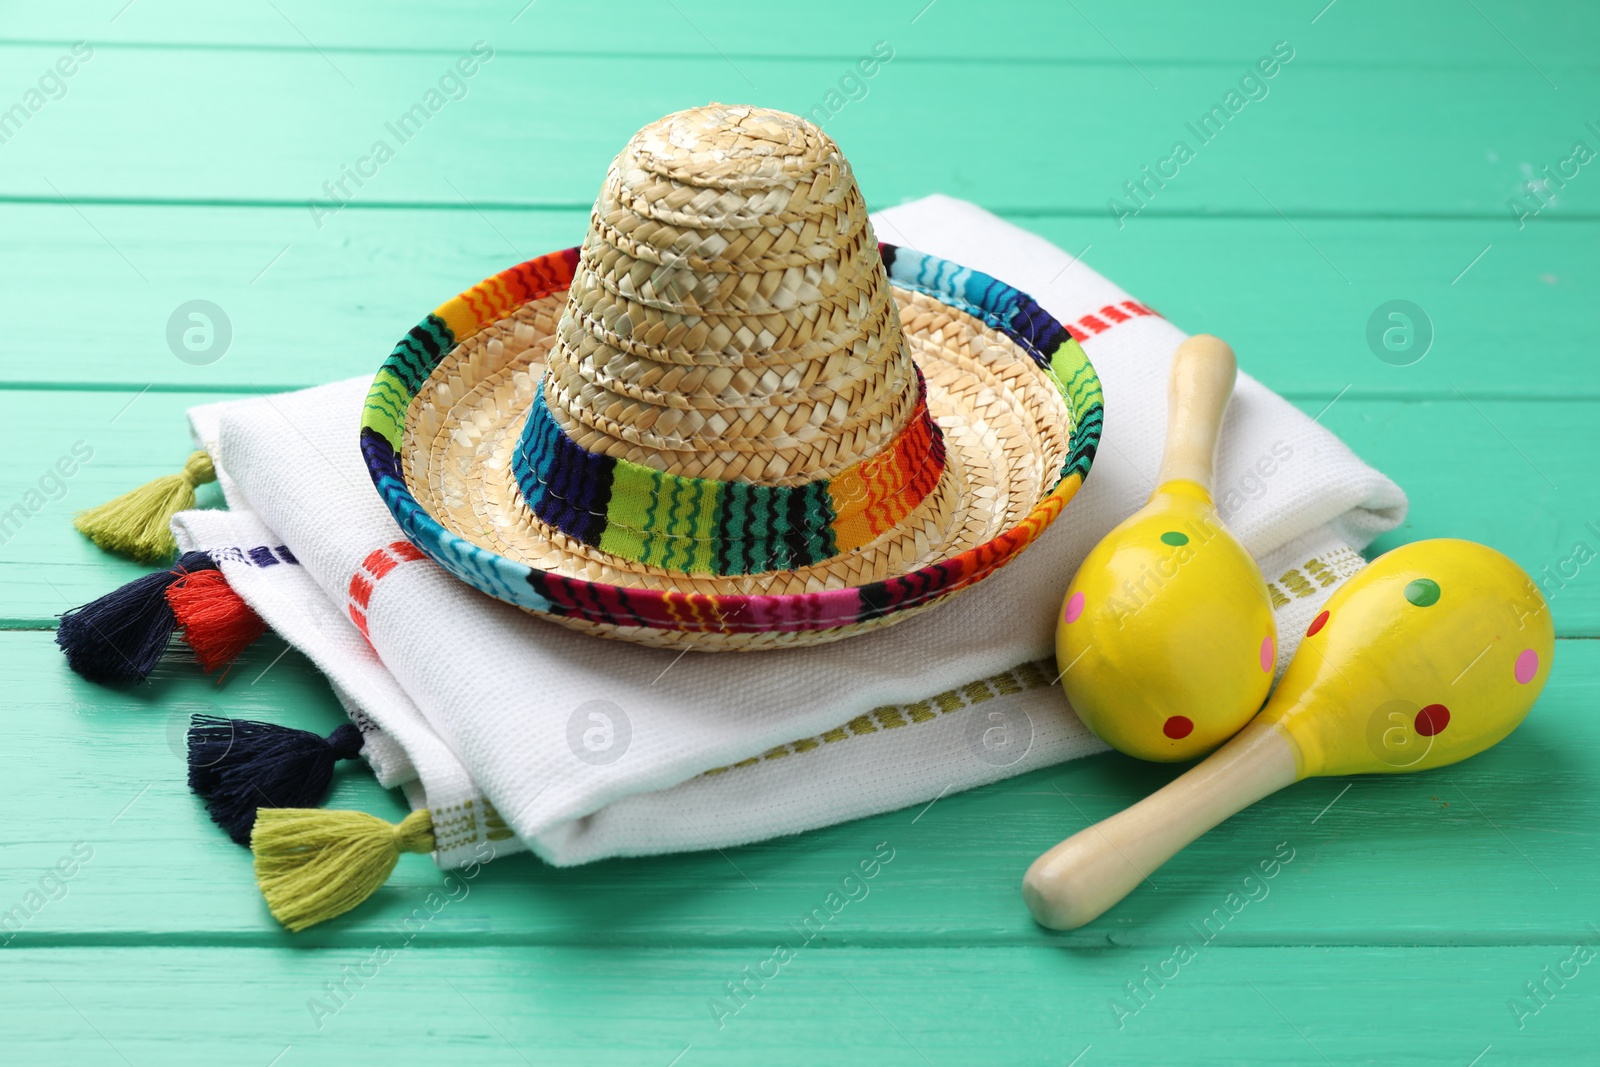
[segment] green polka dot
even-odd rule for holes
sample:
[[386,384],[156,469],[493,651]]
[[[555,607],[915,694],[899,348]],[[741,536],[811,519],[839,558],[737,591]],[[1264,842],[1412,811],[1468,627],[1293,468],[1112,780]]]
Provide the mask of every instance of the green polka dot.
[[1404,594],[1407,600],[1412,604],[1419,607],[1426,607],[1431,606],[1437,602],[1440,596],[1440,588],[1437,582],[1426,578],[1419,578],[1411,582],[1405,587]]
[[1160,535],[1160,540],[1167,545],[1176,547],[1186,545],[1190,539],[1184,533],[1176,531],[1169,531]]

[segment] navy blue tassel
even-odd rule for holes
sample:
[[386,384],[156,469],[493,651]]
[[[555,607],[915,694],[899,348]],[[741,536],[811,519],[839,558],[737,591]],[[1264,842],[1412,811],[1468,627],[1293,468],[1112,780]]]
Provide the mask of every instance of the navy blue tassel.
[[152,673],[176,628],[175,615],[165,595],[167,588],[189,573],[216,569],[216,564],[206,552],[190,552],[183,555],[171,569],[148,574],[61,616],[55,637],[73,671],[94,683],[109,684],[143,681]]
[[188,737],[189,785],[205,802],[210,817],[237,843],[248,847],[258,808],[306,808],[320,806],[329,790],[336,761],[357,758],[364,743],[359,729],[351,724],[342,725],[325,739],[316,733],[262,722],[195,714]]

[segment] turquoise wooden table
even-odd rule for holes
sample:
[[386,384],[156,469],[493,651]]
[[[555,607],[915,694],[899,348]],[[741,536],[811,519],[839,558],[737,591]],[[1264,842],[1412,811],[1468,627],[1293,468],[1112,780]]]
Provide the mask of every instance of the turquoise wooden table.
[[[1,382],[7,455],[0,477],[0,634],[6,749],[0,837],[0,1043],[13,1064],[615,1064],[1430,1063],[1476,1065],[1595,1062],[1600,1002],[1600,682],[1600,394],[1593,354],[1600,314],[1600,8],[1487,0],[979,3],[974,0],[815,1],[768,12],[736,0],[344,1],[89,0],[0,6],[0,312],[10,324]],[[470,892],[409,940],[397,924],[442,878],[413,855],[365,908],[296,937],[277,928],[254,891],[248,855],[211,826],[183,784],[182,729],[197,710],[330,730],[341,712],[321,677],[269,636],[219,685],[178,662],[129,693],[94,688],[69,674],[51,639],[57,614],[141,573],[73,534],[71,515],[182,461],[187,406],[371,372],[421,310],[511,262],[576,241],[606,163],[632,131],[661,114],[712,99],[757,102],[824,118],[877,207],[938,191],[971,199],[1077,253],[1182,326],[1228,337],[1250,371],[1329,427],[1411,493],[1409,521],[1374,547],[1451,534],[1501,547],[1545,586],[1560,635],[1551,684],[1524,727],[1489,754],[1432,774],[1303,782],[1216,829],[1105,918],[1069,936],[1034,927],[1017,894],[1021,872],[1044,847],[1144,795],[1173,772],[1114,756],[1090,758],[906,811],[739,850],[552,870],[524,855],[487,867]],[[897,851],[870,893],[766,983],[746,981],[784,932],[880,841]],[[226,356],[201,366],[176,358],[166,334],[173,309],[195,298],[215,302],[232,330]],[[402,141],[386,131],[480,40],[494,54]],[[1292,855],[1266,895],[1220,925],[1203,925],[1260,859]],[[331,803],[398,818],[403,805],[360,771],[341,775]],[[867,80],[852,71],[881,42],[893,55]],[[52,471],[77,448],[91,454],[65,478]],[[718,1018],[732,982],[750,990]],[[1271,79],[1251,73],[1278,49]]]

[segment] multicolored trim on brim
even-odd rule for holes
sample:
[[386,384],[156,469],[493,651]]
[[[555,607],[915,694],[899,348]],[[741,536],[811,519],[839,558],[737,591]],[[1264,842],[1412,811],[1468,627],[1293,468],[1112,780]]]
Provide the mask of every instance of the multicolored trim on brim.
[[452,533],[423,509],[406,486],[398,455],[407,409],[424,381],[453,348],[524,303],[567,289],[578,259],[578,248],[539,257],[496,275],[439,307],[403,339],[377,374],[362,417],[361,445],[374,484],[407,538],[452,574],[494,597],[536,612],[581,618],[595,624],[723,633],[826,630],[876,620],[955,592],[989,575],[1034,541],[1076,492],[1092,464],[1104,419],[1101,385],[1085,353],[1062,326],[1025,294],[993,278],[934,257],[884,244],[879,245],[890,281],[900,288],[915,290],[968,313],[1011,338],[1055,381],[1074,419],[1071,446],[1057,483],[1018,525],[990,541],[937,564],[866,586],[793,595],[721,595],[629,588],[568,578],[515,562]]
[[546,405],[542,382],[511,465],[526,504],[547,524],[608,554],[683,573],[728,575],[799,569],[865,545],[898,525],[937,485],[946,465],[943,435],[927,409],[926,385],[918,369],[916,402],[906,424],[883,451],[828,477],[787,488],[681,476],[584,449],[564,431]]

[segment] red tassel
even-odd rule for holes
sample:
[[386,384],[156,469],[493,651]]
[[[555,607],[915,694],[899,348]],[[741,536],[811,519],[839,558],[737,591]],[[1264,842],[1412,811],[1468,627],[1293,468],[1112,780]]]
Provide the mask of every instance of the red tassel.
[[200,665],[208,673],[227,666],[266,631],[265,623],[230,586],[220,571],[212,570],[187,575],[166,589],[166,598],[173,612],[183,639],[193,650]]

